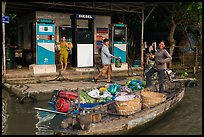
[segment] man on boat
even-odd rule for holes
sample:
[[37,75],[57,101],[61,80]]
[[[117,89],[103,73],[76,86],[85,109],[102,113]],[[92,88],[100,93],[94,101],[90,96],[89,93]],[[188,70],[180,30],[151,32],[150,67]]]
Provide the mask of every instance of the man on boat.
[[169,63],[172,59],[171,55],[170,55],[166,49],[163,48],[165,48],[165,44],[164,41],[161,41],[159,45],[159,49],[156,51],[154,56],[153,57],[155,60],[155,62],[153,66],[146,74],[146,84],[147,88],[151,86],[152,85],[151,81],[152,81],[151,77],[156,71],[158,74],[159,88],[159,92],[164,92],[163,81],[164,83],[165,72],[164,72],[167,68],[167,63]]
[[110,53],[109,48],[109,44],[110,44],[108,39],[104,39],[103,41],[103,45],[101,51],[101,56],[103,67],[99,74],[93,77],[94,82],[97,83],[97,81],[99,77],[100,76],[106,73],[107,71],[107,83],[113,83],[110,78],[111,76],[112,71],[111,62],[111,58],[116,58],[116,59],[119,57],[114,56],[111,54]]

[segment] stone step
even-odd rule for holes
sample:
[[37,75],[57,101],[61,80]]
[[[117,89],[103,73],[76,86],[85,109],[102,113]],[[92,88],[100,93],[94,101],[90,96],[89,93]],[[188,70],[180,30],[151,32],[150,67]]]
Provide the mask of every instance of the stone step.
[[[40,83],[45,82],[52,81],[56,80],[55,81],[59,80],[57,81],[76,81],[83,80],[92,79],[94,75],[92,74],[85,74],[81,75],[77,74],[79,75],[70,75],[58,76],[42,77],[35,77],[19,78],[7,78],[6,81],[10,83],[28,83],[26,84],[31,83]],[[112,76],[113,77],[115,78],[128,77],[127,73],[113,73]],[[105,78],[107,77],[102,77]],[[4,81],[6,80],[1,80]]]
[[[9,78],[23,78],[38,77],[54,77],[60,75],[60,74],[58,71],[57,73],[43,74],[34,75],[31,73],[26,73],[10,74],[6,74],[6,78],[8,79]],[[67,76],[65,75],[69,76],[80,75],[84,75],[88,74],[88,75],[92,74],[96,74],[99,72],[97,71],[63,71],[65,72],[61,72],[62,77],[63,76]],[[127,70],[124,70],[120,71],[116,70],[112,72],[113,74],[116,73],[116,74],[121,73],[127,73]]]
[[[73,69],[65,70],[67,71],[58,72],[50,74],[46,74],[34,75],[28,71],[26,70],[15,73],[13,73],[7,74],[5,78],[2,77],[2,81],[6,81],[12,83],[39,83],[48,81],[52,81],[56,80],[61,81],[75,81],[79,80],[92,79],[94,75],[96,75],[99,73],[97,69],[96,69],[93,71],[92,72],[93,69],[88,70],[86,67],[87,70],[84,69],[86,68],[82,68],[77,71]],[[114,70],[112,73],[112,77],[124,77],[128,76],[127,70]],[[134,72],[134,73],[141,74],[142,74],[142,69],[140,68],[133,68]],[[106,76],[105,77],[106,79]]]

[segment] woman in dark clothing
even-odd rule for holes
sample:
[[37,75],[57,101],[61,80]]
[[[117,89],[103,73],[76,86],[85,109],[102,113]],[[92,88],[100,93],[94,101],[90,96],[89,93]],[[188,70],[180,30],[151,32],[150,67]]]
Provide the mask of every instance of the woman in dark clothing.
[[163,48],[165,48],[165,44],[164,41],[161,41],[159,45],[159,49],[156,51],[154,56],[155,62],[153,66],[146,74],[146,86],[149,87],[150,87],[152,83],[150,82],[152,81],[151,77],[156,71],[158,74],[159,88],[159,92],[164,92],[163,81],[164,83],[164,73],[165,75],[164,70],[168,69],[167,68],[167,63],[169,63],[172,59],[171,55],[170,55],[166,49]]

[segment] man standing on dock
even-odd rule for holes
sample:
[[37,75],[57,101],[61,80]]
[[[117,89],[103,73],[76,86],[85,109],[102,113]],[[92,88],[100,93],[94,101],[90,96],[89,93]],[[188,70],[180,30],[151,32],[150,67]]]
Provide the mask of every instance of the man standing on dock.
[[104,39],[103,41],[103,45],[101,51],[101,56],[103,67],[99,74],[98,75],[93,77],[94,82],[97,83],[97,81],[99,77],[100,76],[105,74],[106,72],[107,74],[107,83],[113,83],[110,78],[111,76],[112,71],[111,62],[111,58],[116,58],[116,59],[119,57],[113,56],[114,55],[110,54],[109,47],[110,44],[108,39]]
[[150,87],[152,83],[150,82],[152,81],[151,76],[156,72],[157,72],[159,77],[158,76],[159,86],[159,92],[164,92],[163,84],[165,75],[165,72],[164,72],[167,68],[167,63],[171,61],[172,59],[171,55],[170,55],[166,49],[163,48],[165,48],[165,44],[164,41],[161,41],[159,45],[159,51],[158,49],[155,53],[155,57],[154,55],[155,62],[153,66],[146,74],[146,86],[149,87]]

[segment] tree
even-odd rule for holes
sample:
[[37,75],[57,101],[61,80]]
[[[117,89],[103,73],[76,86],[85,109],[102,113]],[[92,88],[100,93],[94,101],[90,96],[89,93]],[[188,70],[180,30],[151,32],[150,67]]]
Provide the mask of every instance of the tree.
[[[168,38],[170,46],[170,54],[172,57],[174,49],[176,43],[174,38],[174,34],[176,29],[178,25],[188,25],[193,24],[198,25],[201,29],[202,25],[202,3],[200,2],[178,2],[180,3],[176,3],[169,7],[167,7],[167,9],[170,15],[169,17],[171,24],[171,26],[169,34],[169,38]],[[172,65],[172,61],[170,64],[170,68]],[[202,34],[200,31],[201,37],[202,39]]]

